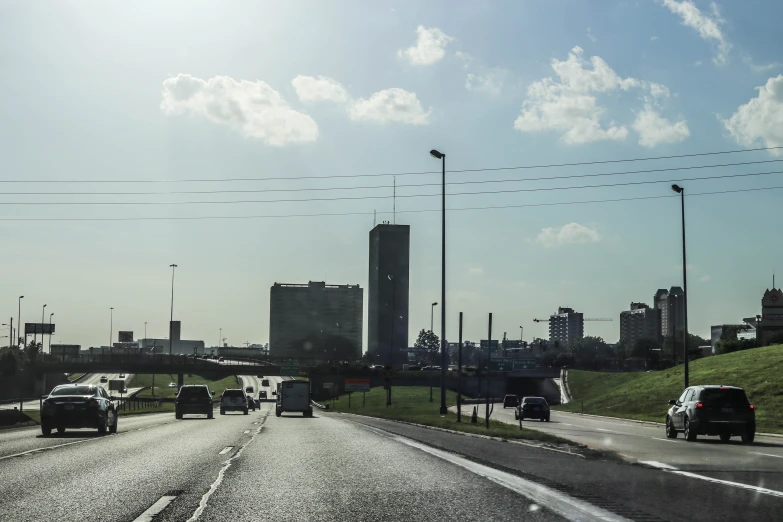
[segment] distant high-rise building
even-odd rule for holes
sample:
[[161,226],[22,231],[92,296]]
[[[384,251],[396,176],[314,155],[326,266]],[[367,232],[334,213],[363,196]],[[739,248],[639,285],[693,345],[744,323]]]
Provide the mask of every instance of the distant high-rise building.
[[[398,225],[383,223],[373,228],[369,235],[368,329],[368,351],[375,357],[374,362],[390,365],[393,352],[408,348],[408,338],[410,229],[409,225]],[[394,355],[394,365],[403,360]],[[392,322],[395,329],[392,335]]]
[[663,337],[673,337],[677,331],[683,329],[684,321],[684,293],[682,287],[674,286],[669,290],[663,289],[659,289],[654,296],[653,301],[653,307],[660,310],[660,335]]
[[363,291],[359,285],[328,285],[323,282],[310,282],[306,284],[287,284],[275,283],[270,290],[269,356],[276,357],[311,358],[322,360],[356,360],[361,356],[363,329]]
[[650,308],[646,303],[631,303],[630,310],[620,312],[620,341],[632,346],[638,339],[650,339],[656,341],[660,341],[660,310],[656,308]]
[[558,313],[550,316],[549,325],[549,330],[550,342],[558,341],[562,343],[582,339],[584,336],[584,321],[583,314],[576,312],[571,308],[559,307]]

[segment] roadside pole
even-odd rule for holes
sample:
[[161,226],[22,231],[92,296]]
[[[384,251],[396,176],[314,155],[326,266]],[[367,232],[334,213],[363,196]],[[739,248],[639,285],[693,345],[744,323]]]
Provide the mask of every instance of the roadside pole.
[[461,384],[462,362],[462,344],[463,322],[463,312],[459,312],[459,323],[458,346],[458,364],[457,387],[457,422],[461,422],[461,408],[462,404],[461,397]]
[[348,392],[349,401],[348,402],[348,409],[352,408],[351,407],[351,398],[352,392]]
[[488,370],[486,378],[486,399],[485,420],[486,428],[489,429],[490,409],[489,386],[489,373],[491,358],[491,353],[492,327],[492,313],[489,313],[488,324],[488,344],[487,342],[489,356],[488,359]]

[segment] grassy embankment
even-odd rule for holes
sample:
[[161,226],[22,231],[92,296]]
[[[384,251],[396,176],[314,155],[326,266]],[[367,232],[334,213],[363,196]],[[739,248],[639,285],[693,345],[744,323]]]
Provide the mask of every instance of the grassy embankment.
[[[683,392],[684,368],[680,365],[672,369],[647,373],[609,373],[569,370],[567,379],[573,402],[556,408],[560,410],[660,422],[664,422],[669,400],[677,398]],[[738,386],[744,388],[756,409],[757,431],[783,434],[783,388],[780,375],[783,370],[783,345],[777,345],[699,359],[689,364],[689,385],[710,384]]]
[[[216,395],[220,395],[225,388],[238,388],[239,384],[236,376],[231,376],[215,380],[196,374],[185,374],[184,379],[184,384],[206,384]],[[176,396],[177,388],[168,388],[169,383],[177,382],[177,374],[155,374],[154,379],[155,383],[154,398],[172,398]],[[151,388],[153,378],[152,374],[142,374],[140,375],[134,375],[133,379],[127,386],[131,388],[143,387],[148,389],[143,390],[136,396],[140,398],[152,398],[153,396]]]
[[[362,407],[362,393],[352,393],[350,409],[348,405],[348,395],[344,394],[333,400],[328,401],[330,410],[393,420],[403,421],[464,432],[511,439],[524,439],[548,442],[567,442],[560,438],[546,433],[528,429],[520,429],[518,426],[491,419],[489,429],[485,427],[484,419],[479,419],[479,424],[470,424],[470,416],[462,415],[462,422],[458,424],[456,413],[449,412],[445,415],[439,414],[439,400],[429,403],[429,387],[403,387],[392,388],[392,406],[386,406],[386,391],[381,387],[372,388],[366,395],[366,404]],[[456,394],[447,389],[447,405],[451,406],[456,404]]]

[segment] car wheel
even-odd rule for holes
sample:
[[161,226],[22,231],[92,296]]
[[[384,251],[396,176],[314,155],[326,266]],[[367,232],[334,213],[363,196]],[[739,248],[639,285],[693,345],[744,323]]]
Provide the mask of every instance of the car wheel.
[[675,428],[671,419],[667,417],[666,426],[666,437],[670,439],[675,439],[677,436],[677,432]]
[[248,415],[249,413],[248,409],[244,409],[244,415]]
[[214,418],[214,414],[212,410],[210,410],[207,414],[207,418],[209,419],[213,419]]
[[114,413],[114,422],[109,428],[109,432],[113,434],[117,433],[118,427],[118,417],[115,411]]
[[175,411],[175,418],[177,419],[181,419],[183,418],[183,414],[181,412],[177,411]]
[[281,417],[282,412],[278,409],[277,410],[276,408],[275,413],[277,417]]
[[753,429],[746,429],[746,431],[741,435],[741,439],[743,443],[748,444],[753,443],[755,436],[755,430]]
[[549,422],[550,421],[550,417],[548,415],[545,420],[547,421],[545,422]]
[[517,420],[519,419],[519,415],[518,411],[515,411],[514,416],[516,421]]
[[51,435],[52,430],[51,426],[46,425],[42,424],[41,427],[42,432],[43,436],[47,437]]
[[61,426],[56,427],[58,434],[64,434],[66,430],[66,428]]
[[729,433],[721,433],[719,436],[721,441],[724,442],[728,442],[731,438],[731,434]]
[[108,426],[108,412],[106,416],[103,420],[97,429],[99,434],[104,434],[107,432]]
[[697,439],[697,435],[695,431],[691,428],[691,424],[687,416],[684,421],[684,433],[686,441],[694,441]]

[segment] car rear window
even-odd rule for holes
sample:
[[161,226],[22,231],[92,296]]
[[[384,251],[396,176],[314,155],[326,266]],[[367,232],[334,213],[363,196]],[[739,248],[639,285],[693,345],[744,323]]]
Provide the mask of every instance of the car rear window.
[[241,390],[226,390],[223,394],[224,397],[243,397],[243,394]]
[[746,404],[750,403],[744,391],[745,390],[733,388],[707,388],[702,390],[699,396],[699,400],[706,404],[723,404],[736,403]]
[[547,404],[545,399],[543,398],[525,398],[524,401],[527,404]]
[[50,394],[52,396],[79,395],[93,395],[95,392],[95,388],[88,386],[68,386],[70,387],[57,388],[53,390]]
[[200,387],[183,387],[180,389],[179,396],[182,397],[186,396],[191,397],[195,396],[196,397],[206,397],[208,394],[207,389],[199,386]]

